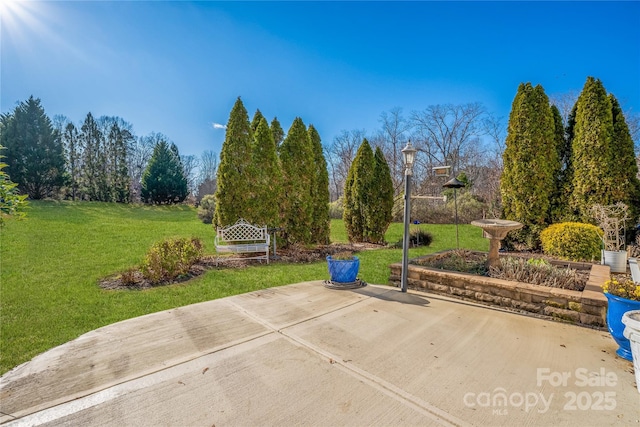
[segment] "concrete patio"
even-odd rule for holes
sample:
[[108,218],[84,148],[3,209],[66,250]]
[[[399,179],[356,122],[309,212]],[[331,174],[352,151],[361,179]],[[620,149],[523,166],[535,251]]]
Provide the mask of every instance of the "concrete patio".
[[320,280],[264,290],[157,313],[107,326],[49,351],[5,374],[0,381],[0,421],[4,426],[40,425],[142,426],[300,425],[640,425],[640,395],[636,388],[632,364],[615,356],[616,345],[607,332],[521,315],[418,292],[401,293],[393,287],[371,285],[354,291],[325,289]]

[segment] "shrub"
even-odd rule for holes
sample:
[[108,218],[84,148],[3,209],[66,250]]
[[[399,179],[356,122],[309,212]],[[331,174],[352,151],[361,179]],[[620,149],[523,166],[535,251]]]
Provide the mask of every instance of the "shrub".
[[[409,236],[409,245],[413,247],[424,246],[428,246],[433,242],[433,237],[430,233],[425,230],[419,228],[410,231]],[[403,244],[403,239],[401,239],[392,246],[401,249]]]
[[202,257],[203,250],[201,241],[196,238],[176,238],[162,241],[153,245],[146,256],[142,266],[142,272],[145,278],[155,284],[159,284],[187,274],[192,266]]
[[329,202],[329,214],[331,219],[342,219],[343,217],[343,199],[341,196],[340,198],[333,202]]
[[207,224],[211,224],[212,222],[215,211],[215,197],[212,193],[204,196],[201,201],[197,213],[198,217],[203,223]]
[[589,224],[570,222],[554,224],[543,230],[540,236],[544,253],[573,261],[590,261],[595,259],[599,259],[603,232],[596,226]]

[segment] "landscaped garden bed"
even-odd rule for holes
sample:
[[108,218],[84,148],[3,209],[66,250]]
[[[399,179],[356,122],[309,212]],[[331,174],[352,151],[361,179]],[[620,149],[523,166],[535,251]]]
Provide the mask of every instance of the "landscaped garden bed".
[[[571,286],[575,289],[544,286],[482,275],[487,272],[482,260],[486,260],[486,254],[478,253],[470,253],[468,258],[451,256],[453,250],[414,259],[409,266],[408,285],[416,289],[522,312],[526,312],[583,325],[603,328],[606,324],[606,300],[600,287],[609,277],[610,271],[608,266],[595,264],[548,260],[544,262],[572,268],[577,272],[576,276],[582,276],[586,278],[583,285]],[[397,284],[400,280],[402,266],[398,263],[390,265],[391,271],[390,282]],[[459,272],[438,268],[448,264],[451,269],[455,264],[468,268],[467,272]],[[533,260],[532,264],[539,263]]]

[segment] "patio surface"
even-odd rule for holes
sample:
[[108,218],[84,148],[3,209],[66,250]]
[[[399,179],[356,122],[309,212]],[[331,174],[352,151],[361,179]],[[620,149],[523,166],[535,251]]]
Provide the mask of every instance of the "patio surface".
[[640,400],[631,363],[615,356],[616,345],[606,332],[516,314],[418,292],[401,293],[395,288],[372,285],[356,290],[328,290],[318,281],[268,289],[156,313],[100,328],[43,354],[9,372],[0,379],[0,423],[9,426],[36,425],[108,425],[117,426],[332,425],[556,425],[640,425]]

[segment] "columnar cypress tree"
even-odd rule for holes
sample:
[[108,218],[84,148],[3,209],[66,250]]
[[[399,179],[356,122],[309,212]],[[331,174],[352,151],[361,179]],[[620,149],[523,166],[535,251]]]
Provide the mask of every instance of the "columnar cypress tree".
[[313,216],[311,226],[312,241],[321,244],[328,244],[330,240],[329,191],[329,179],[326,160],[324,156],[320,136],[314,126],[310,125],[308,131],[310,142],[313,150],[315,171],[312,189]]
[[220,163],[217,174],[216,209],[213,222],[220,227],[232,224],[245,215],[247,208],[247,196],[250,190],[250,177],[248,173],[251,165],[251,155],[252,135],[247,112],[239,96],[231,111],[227,126],[226,133],[220,156]]
[[370,145],[366,139],[364,139],[357,152],[348,173],[344,191],[344,206],[343,217],[348,236],[351,242],[357,242],[368,241],[369,238],[367,224],[367,220],[370,216],[371,204],[371,199],[375,184],[372,179],[372,167],[374,163],[374,155]]
[[559,165],[556,171],[555,182],[555,189],[551,201],[551,216],[552,222],[560,222],[567,218],[568,200],[568,195],[565,191],[565,175],[570,152],[570,148],[565,137],[565,131],[560,111],[555,105],[551,105],[551,109],[554,125],[554,139],[558,157]]
[[[640,214],[640,181],[638,178],[638,166],[635,157],[634,146],[634,142],[630,134],[624,115],[616,98],[612,94],[608,94],[612,107],[613,133],[612,143],[613,159],[612,167],[615,167],[610,172],[613,177],[614,184],[611,189],[613,200],[625,203],[630,209],[630,214],[633,219],[637,219]],[[636,221],[631,221],[632,225]]]
[[254,115],[250,125],[252,132],[255,133],[259,124],[261,120],[265,118],[259,109],[257,109]]
[[372,178],[373,190],[371,197],[371,202],[370,217],[367,219],[366,224],[369,231],[369,240],[373,243],[383,243],[385,233],[393,217],[394,193],[394,187],[389,166],[380,147],[375,149]]
[[573,130],[572,150],[573,154],[573,170],[571,206],[578,214],[583,222],[591,219],[590,210],[594,204],[608,205],[617,201],[611,190],[619,184],[612,171],[616,170],[618,159],[613,147],[613,126],[612,105],[600,80],[588,77],[576,104],[575,124]]
[[501,191],[503,202],[504,216],[508,219],[523,222],[524,228],[516,239],[533,247],[539,246],[539,233],[550,221],[550,201],[556,187],[556,178],[559,167],[558,152],[554,138],[554,120],[547,96],[540,85],[533,87],[530,83],[521,84],[514,99],[509,119],[506,147],[503,155],[504,169],[501,181]]
[[276,147],[279,147],[282,143],[284,139],[284,132],[276,116],[274,118],[271,123],[270,127]]
[[253,223],[273,227],[279,226],[280,204],[282,189],[282,173],[276,149],[268,123],[263,116],[256,128],[252,152],[252,164],[251,168],[252,184],[250,192],[247,196],[247,212],[245,219]]
[[313,172],[315,168],[314,163],[314,155],[306,127],[300,118],[296,118],[289,130],[285,139],[279,148],[280,157],[283,175],[283,194],[281,206],[283,234],[287,243],[300,243],[307,244],[312,241],[310,224],[312,223],[313,209],[311,194]]

